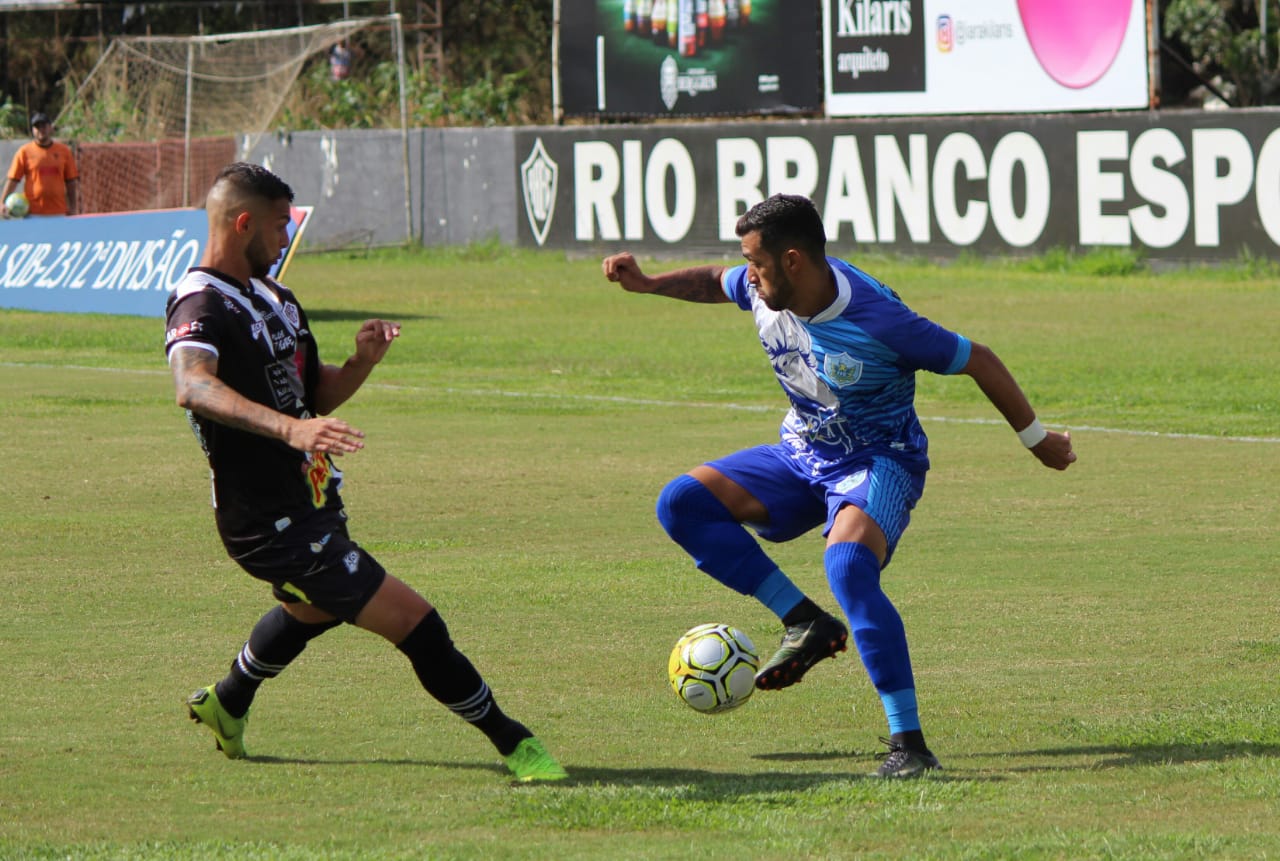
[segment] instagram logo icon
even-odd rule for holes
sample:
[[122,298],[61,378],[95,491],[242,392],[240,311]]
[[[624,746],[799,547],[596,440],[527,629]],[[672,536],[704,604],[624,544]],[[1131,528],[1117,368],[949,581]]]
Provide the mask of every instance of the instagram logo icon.
[[937,46],[940,52],[947,53],[953,50],[955,36],[953,19],[948,15],[943,14],[938,17],[936,30]]

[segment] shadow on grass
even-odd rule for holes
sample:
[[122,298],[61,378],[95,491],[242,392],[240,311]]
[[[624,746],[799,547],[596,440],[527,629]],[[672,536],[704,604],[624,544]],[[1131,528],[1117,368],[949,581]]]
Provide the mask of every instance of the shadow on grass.
[[755,754],[751,758],[768,761],[795,762],[839,760],[861,758],[868,755],[864,752],[857,750],[849,750],[847,751],[802,751]]
[[[754,754],[752,759],[780,762],[820,762],[840,760],[850,760],[859,771],[846,777],[881,779],[872,774],[885,754],[877,751],[852,750],[794,751]],[[939,770],[930,772],[921,779],[936,781],[963,781],[998,782],[1006,778],[986,772],[955,767],[953,757],[939,754],[943,764]]]
[[[689,787],[696,795],[704,789],[716,798],[722,798],[727,793],[746,796],[764,793],[801,791],[836,782],[880,780],[871,773],[875,766],[857,767],[850,771],[737,773],[675,768],[618,768],[565,764],[570,778],[550,784],[535,783],[525,785],[650,787],[655,788]],[[267,765],[340,766],[386,766],[486,771],[510,780],[510,775],[502,765],[492,762],[413,759],[331,759],[261,756],[249,756],[244,761]],[[1003,779],[993,775],[951,774],[944,770],[930,773],[922,779],[933,781],[994,781]],[[788,755],[762,755],[755,758],[786,760]],[[823,754],[823,758],[848,758],[850,754]]]
[[1201,743],[1189,742],[1077,745],[1022,751],[1004,751],[997,753],[975,753],[963,755],[963,759],[1007,759],[1011,756],[1029,759],[1056,757],[1065,758],[1081,758],[1089,761],[1076,764],[1051,764],[1035,763],[1000,769],[1010,772],[1064,771],[1122,767],[1228,761],[1235,759],[1280,757],[1280,744],[1243,741],[1235,742],[1214,741]]
[[416,314],[373,310],[309,308],[306,313],[310,322],[363,322],[369,319],[384,319],[400,322],[411,320],[419,321],[426,320],[437,320],[441,319],[438,315]]

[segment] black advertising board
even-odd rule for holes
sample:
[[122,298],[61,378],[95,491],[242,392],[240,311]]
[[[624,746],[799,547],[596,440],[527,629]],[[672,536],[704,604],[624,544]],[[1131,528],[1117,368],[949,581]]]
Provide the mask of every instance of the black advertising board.
[[833,94],[874,92],[879,93],[922,92],[926,90],[925,58],[925,25],[922,0],[833,0],[828,27],[830,45],[829,54],[834,60],[831,88]]
[[782,0],[561,0],[559,81],[562,113],[571,117],[685,117],[820,112],[822,105],[821,29],[820,4],[786,2]]
[[1280,110],[1260,109],[1225,112],[1140,112],[1018,117],[776,121],[522,129],[516,133],[517,204],[524,215],[517,228],[521,244],[594,252],[627,249],[684,254],[708,251],[735,259],[740,252],[733,225],[746,208],[774,192],[802,194],[815,200],[836,253],[854,246],[949,258],[970,250],[985,254],[1039,253],[1054,248],[1129,248],[1149,257],[1186,260],[1231,258],[1242,253],[1270,258],[1280,256]]

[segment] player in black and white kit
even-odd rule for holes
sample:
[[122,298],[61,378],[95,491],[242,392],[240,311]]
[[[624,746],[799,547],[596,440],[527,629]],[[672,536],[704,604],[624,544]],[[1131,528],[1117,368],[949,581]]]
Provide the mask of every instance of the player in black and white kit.
[[364,322],[356,336],[356,351],[341,368],[322,363],[305,314],[293,293],[266,275],[287,245],[293,192],[283,180],[260,166],[238,162],[221,170],[208,196],[209,241],[199,267],[190,270],[168,302],[166,348],[180,406],[184,408],[211,468],[216,525],[229,555],[252,576],[269,583],[279,603],[259,620],[223,680],[192,693],[187,703],[191,717],[213,731],[218,747],[231,759],[246,757],[243,736],[250,704],[261,682],[279,674],[316,637],[345,621],[385,637],[408,657],[425,690],[486,734],[518,781],[557,780],[568,775],[525,726],[502,713],[482,676],[453,643],[438,611],[421,595],[385,570],[349,537],[340,492],[342,477],[332,457],[362,449],[363,433],[329,414],[355,394],[400,332],[399,324],[377,319]]

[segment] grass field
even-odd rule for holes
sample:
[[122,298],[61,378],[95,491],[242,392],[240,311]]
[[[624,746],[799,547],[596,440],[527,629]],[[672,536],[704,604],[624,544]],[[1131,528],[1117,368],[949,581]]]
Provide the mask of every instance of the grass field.
[[[1077,266],[869,261],[917,310],[994,347],[1019,377],[1047,425],[1071,428],[1081,460],[1061,475],[1038,466],[968,379],[921,376],[919,406],[935,459],[928,489],[885,580],[910,635],[925,727],[946,771],[918,782],[871,781],[885,719],[854,654],[818,666],[802,685],[710,718],[681,707],[665,684],[666,653],[681,632],[700,621],[732,621],[770,650],[782,630],[765,610],[702,577],[655,523],[653,501],[666,480],[706,459],[774,437],[783,402],[745,313],[623,293],[600,277],[598,261],[481,248],[446,253],[300,256],[287,279],[309,307],[325,359],[341,363],[360,320],[379,314],[403,321],[403,337],[363,391],[339,413],[367,433],[367,449],[344,460],[353,535],[391,570],[432,598],[509,711],[532,726],[574,775],[566,785],[513,787],[484,739],[423,694],[403,657],[375,637],[347,627],[328,634],[258,696],[247,738],[252,760],[228,762],[185,717],[184,695],[220,677],[270,596],[226,559],[213,528],[205,464],[170,391],[159,319],[0,312],[0,458],[10,479],[1,500],[0,859],[56,859],[1121,858],[1280,858],[1280,514],[1280,279],[1266,267],[1101,276]],[[776,560],[809,592],[829,605],[817,534],[771,549]]]

